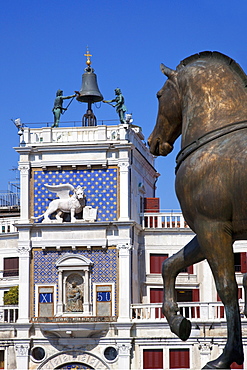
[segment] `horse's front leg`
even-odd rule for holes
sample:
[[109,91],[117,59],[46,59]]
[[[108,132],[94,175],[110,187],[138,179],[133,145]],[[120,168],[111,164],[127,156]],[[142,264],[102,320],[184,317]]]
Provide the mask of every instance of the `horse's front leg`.
[[197,237],[194,237],[186,246],[177,253],[167,259],[163,262],[162,269],[162,275],[164,283],[164,293],[163,308],[163,312],[166,317],[169,324],[172,332],[176,334],[179,338],[183,340],[187,340],[190,334],[191,329],[191,325],[190,321],[185,318],[181,315],[176,314],[179,310],[176,300],[175,281],[178,274],[181,270],[195,263],[202,261],[204,258],[198,243]]
[[216,359],[207,363],[203,369],[229,369],[231,364],[235,362],[240,365],[243,363],[243,352],[240,315],[238,302],[237,285],[235,276],[234,261],[234,256],[232,246],[232,238],[224,222],[216,222],[201,220],[198,219],[198,225],[197,232],[199,242],[202,250],[211,268],[215,280],[217,291],[225,307],[225,310],[227,322],[227,342],[222,354]]

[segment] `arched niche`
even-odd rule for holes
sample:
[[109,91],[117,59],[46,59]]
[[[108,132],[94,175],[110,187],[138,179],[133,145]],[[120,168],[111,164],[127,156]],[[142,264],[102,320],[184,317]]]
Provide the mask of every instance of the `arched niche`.
[[56,265],[58,272],[58,292],[57,315],[92,315],[91,290],[91,269],[93,262],[84,256],[67,254],[61,257],[57,260]]

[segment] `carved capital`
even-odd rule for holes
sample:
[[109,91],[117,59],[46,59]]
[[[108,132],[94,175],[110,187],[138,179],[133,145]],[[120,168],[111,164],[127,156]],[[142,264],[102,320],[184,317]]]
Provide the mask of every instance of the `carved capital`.
[[119,353],[119,355],[130,355],[130,351],[132,347],[131,344],[127,343],[128,344],[118,344],[117,346]]
[[131,245],[127,243],[125,244],[119,244],[117,245],[117,249],[122,250],[126,250],[127,251],[132,249],[132,245]]
[[19,254],[26,255],[28,255],[31,249],[29,245],[18,245],[18,248],[17,249]]
[[121,171],[127,171],[129,167],[129,161],[121,161],[118,163],[118,167],[119,167]]
[[26,356],[24,357],[28,356],[29,346],[29,344],[17,344],[15,345],[16,355],[19,356]]
[[201,343],[203,344],[199,344],[198,348],[201,353],[210,353],[210,351],[211,351],[213,347],[211,343]]
[[30,164],[28,163],[20,163],[18,167],[19,172],[20,170],[21,175],[25,175],[29,174]]

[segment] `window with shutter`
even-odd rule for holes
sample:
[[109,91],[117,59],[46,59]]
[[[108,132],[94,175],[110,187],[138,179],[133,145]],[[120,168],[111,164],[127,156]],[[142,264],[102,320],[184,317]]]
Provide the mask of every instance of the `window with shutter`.
[[163,289],[161,288],[151,288],[150,291],[150,303],[162,303],[163,301]]
[[143,369],[163,369],[163,350],[161,349],[144,349],[143,352]]
[[19,258],[17,257],[12,257],[10,258],[4,258],[4,266],[3,277],[19,276]]
[[242,273],[246,273],[247,271],[247,253],[245,252],[241,252],[240,255],[241,272]]
[[4,369],[5,368],[4,363],[4,350],[0,350],[0,369]]
[[[218,310],[218,317],[220,318],[224,318],[224,307],[222,306],[223,307],[219,307]],[[238,288],[238,299],[241,299],[242,297],[242,288]],[[217,301],[220,302],[221,302],[221,300],[217,292]]]
[[242,299],[243,298],[242,295],[242,288],[238,288],[238,299]]
[[169,353],[170,367],[168,368],[173,369],[188,369],[190,368],[189,353],[189,349],[170,349]]
[[[162,303],[163,301],[163,288],[151,288],[150,291],[150,303]],[[164,316],[162,312],[162,308],[157,308],[159,307],[155,308],[155,318],[163,318]]]
[[[219,306],[217,313],[217,317],[222,318],[224,318],[224,306],[220,307]],[[217,301],[220,302],[221,302],[221,300],[217,292]]]
[[150,254],[150,273],[152,273],[161,274],[162,270],[162,264],[164,260],[168,258],[168,254]]
[[183,269],[184,270],[179,271],[182,273],[194,274],[193,273],[193,265],[192,265],[188,267]]

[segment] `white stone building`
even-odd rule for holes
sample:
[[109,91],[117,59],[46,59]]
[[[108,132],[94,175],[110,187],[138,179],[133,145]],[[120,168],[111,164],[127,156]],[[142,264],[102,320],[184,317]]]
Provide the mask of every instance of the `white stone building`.
[[[177,368],[198,369],[220,354],[226,341],[226,323],[223,306],[219,301],[209,267],[204,261],[179,274],[176,284],[179,304],[184,315],[192,320],[192,334],[185,343],[172,334],[161,311],[162,285],[160,270],[162,260],[178,251],[193,237],[193,233],[186,225],[181,213],[161,213],[155,191],[158,174],[154,167],[154,159],[143,141],[144,137],[139,126],[123,125],[55,128],[46,127],[30,129],[26,127],[19,147],[15,149],[20,155],[19,163],[21,192],[19,217],[10,206],[2,205],[0,241],[0,369],[172,369]],[[43,214],[56,195],[49,186],[65,185],[82,186],[85,193],[86,204],[74,221],[65,212],[63,220],[36,218]],[[247,242],[237,242],[235,246],[236,275],[239,287],[240,306],[243,300],[242,276],[246,269]],[[19,286],[19,305],[4,305],[4,296],[13,286]],[[245,366],[232,368],[247,368],[247,322],[243,316],[242,322],[245,357]]]

